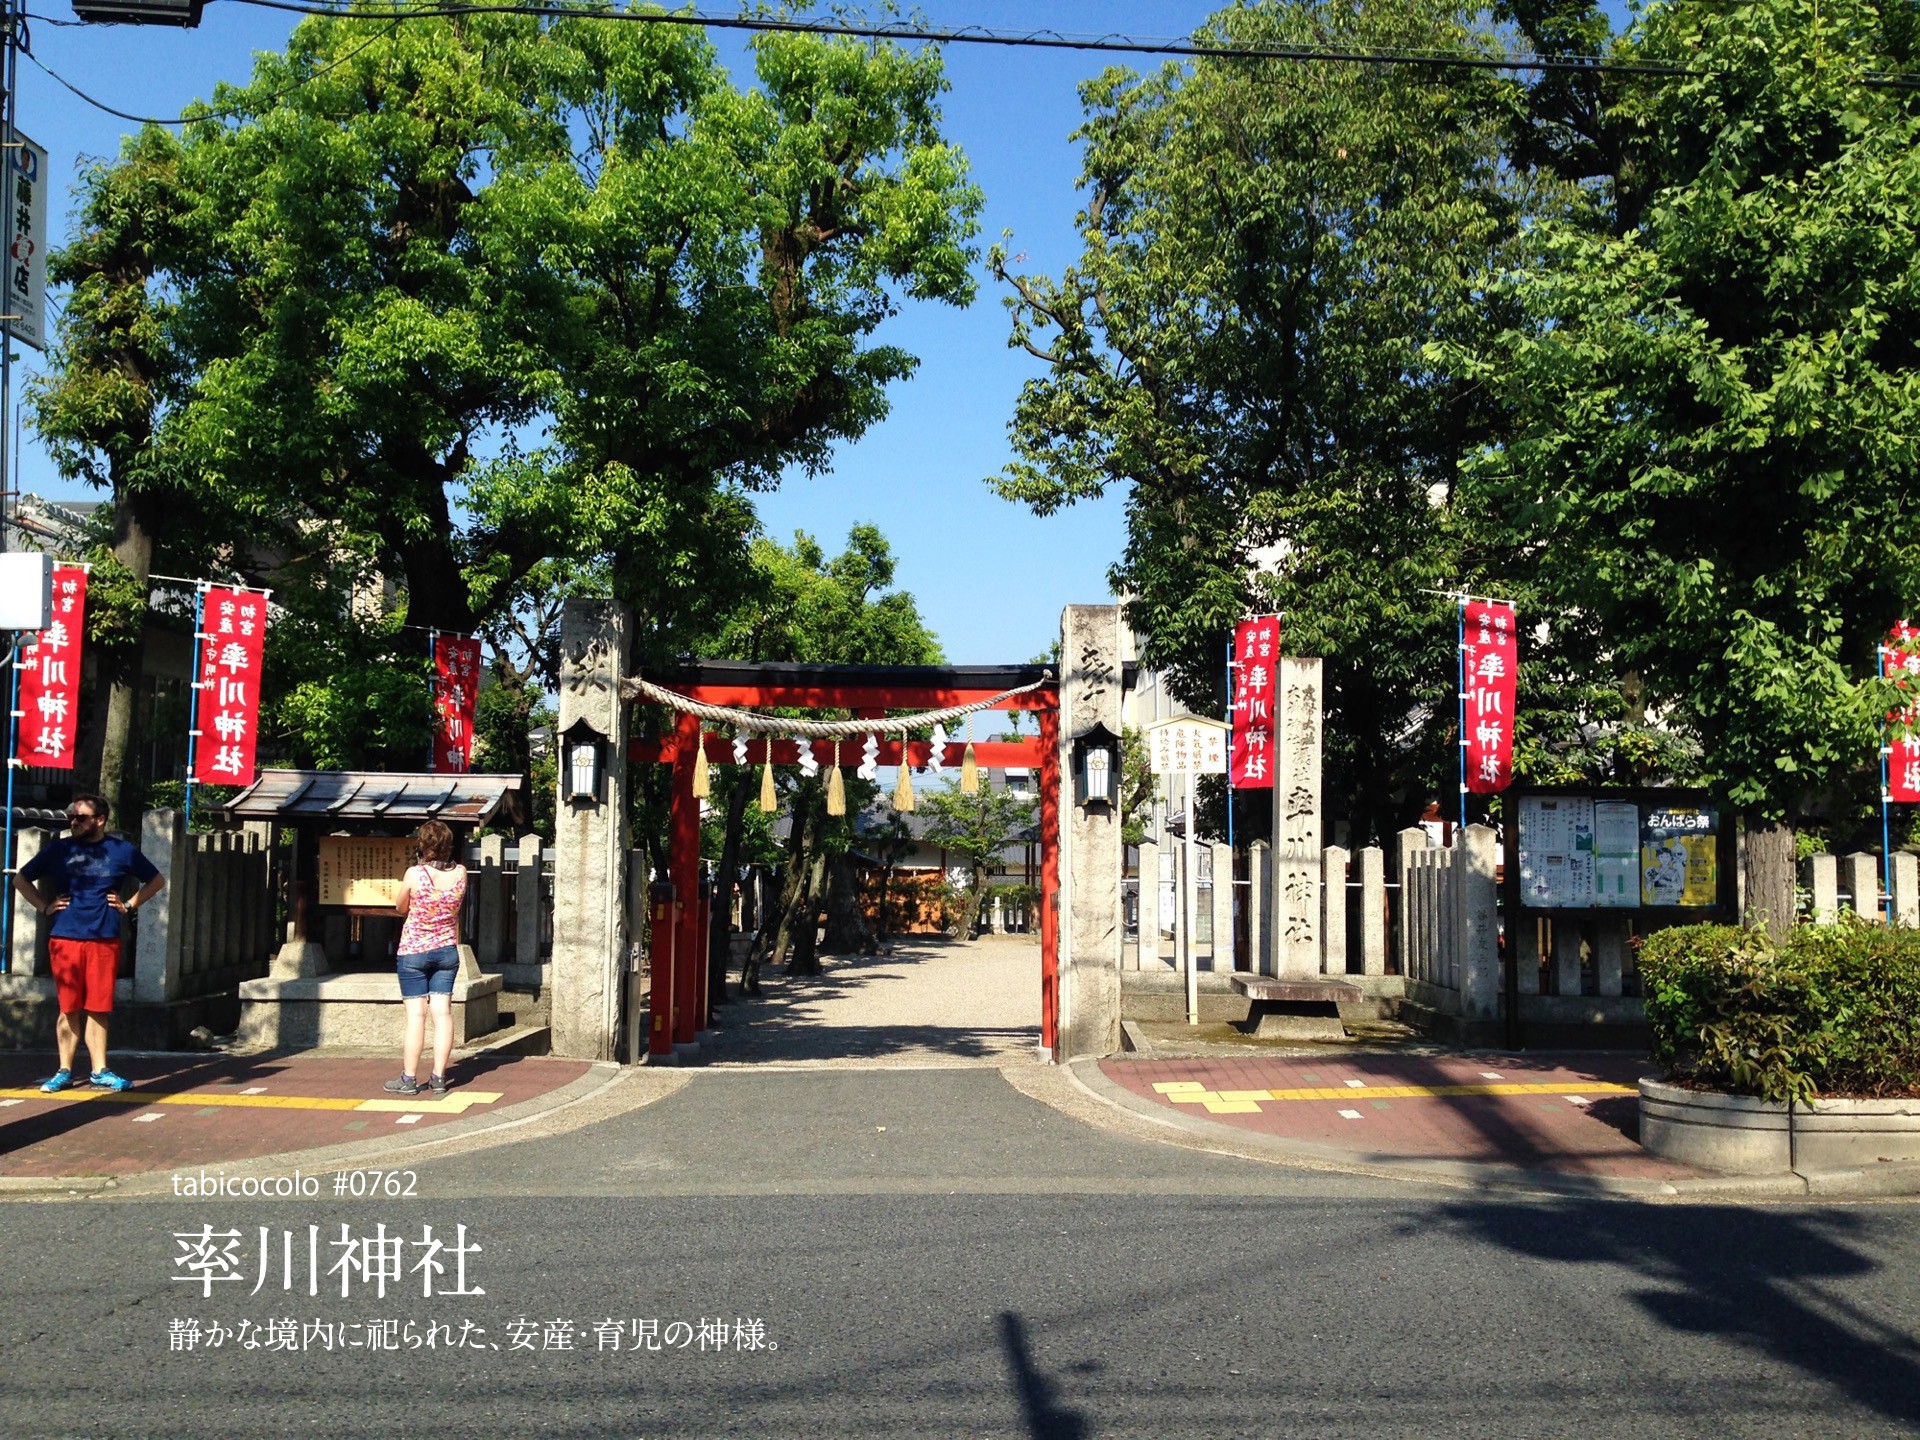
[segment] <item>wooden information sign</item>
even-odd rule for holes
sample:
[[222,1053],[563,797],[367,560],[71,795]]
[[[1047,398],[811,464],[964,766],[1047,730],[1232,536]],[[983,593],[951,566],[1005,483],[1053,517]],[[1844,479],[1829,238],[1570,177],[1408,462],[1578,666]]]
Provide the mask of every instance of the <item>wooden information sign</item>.
[[415,861],[415,841],[409,838],[382,838],[323,836],[318,841],[319,904],[371,908],[391,908],[395,903],[406,869]]

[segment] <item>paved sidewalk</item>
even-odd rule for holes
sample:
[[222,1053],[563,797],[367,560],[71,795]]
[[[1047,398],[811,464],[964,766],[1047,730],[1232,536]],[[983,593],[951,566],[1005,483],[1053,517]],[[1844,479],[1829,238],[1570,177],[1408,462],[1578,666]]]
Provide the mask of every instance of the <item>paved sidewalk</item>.
[[1705,1172],[1650,1156],[1638,1146],[1637,1079],[1654,1071],[1642,1057],[1590,1053],[1522,1056],[1343,1053],[1328,1056],[1099,1061],[1098,1072],[1133,1101],[1288,1144],[1302,1157],[1402,1169],[1419,1162],[1452,1167],[1501,1166],[1536,1176],[1623,1182],[1634,1188],[1707,1178]]
[[36,1089],[53,1063],[46,1056],[0,1056],[0,1178],[117,1177],[157,1170],[181,1170],[395,1135],[418,1135],[463,1117],[495,1113],[551,1094],[582,1078],[592,1067],[580,1061],[488,1054],[453,1066],[453,1089],[441,1099],[426,1091],[411,1098],[387,1094],[381,1086],[397,1072],[393,1059],[297,1055],[260,1057],[116,1054],[113,1063],[135,1086],[119,1094],[79,1087],[48,1097]]

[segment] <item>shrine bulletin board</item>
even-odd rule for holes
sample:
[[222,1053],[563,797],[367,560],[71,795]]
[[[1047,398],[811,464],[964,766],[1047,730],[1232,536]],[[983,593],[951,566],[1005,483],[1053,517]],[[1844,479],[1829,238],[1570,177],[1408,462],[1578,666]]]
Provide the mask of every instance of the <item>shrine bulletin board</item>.
[[1664,920],[1725,918],[1736,909],[1732,818],[1724,807],[1700,790],[1591,788],[1511,790],[1506,795],[1506,881],[1511,913],[1646,913]]
[[416,842],[410,838],[386,838],[323,836],[318,839],[319,904],[368,908],[390,908],[395,904],[405,872],[416,859]]

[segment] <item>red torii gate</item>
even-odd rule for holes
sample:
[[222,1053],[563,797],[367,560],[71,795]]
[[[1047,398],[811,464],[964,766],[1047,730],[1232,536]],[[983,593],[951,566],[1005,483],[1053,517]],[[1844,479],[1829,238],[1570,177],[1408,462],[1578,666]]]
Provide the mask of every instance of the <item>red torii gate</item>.
[[[973,742],[977,762],[984,767],[1030,766],[1039,776],[1041,848],[1041,1046],[1057,1058],[1060,814],[1058,678],[1050,666],[828,666],[786,663],[700,662],[646,678],[691,700],[715,706],[844,709],[875,722],[873,734],[885,737],[887,709],[929,711],[979,703],[1042,681],[1052,682],[1008,698],[993,709],[1029,711],[1037,716],[1037,737]],[[674,902],[652,901],[655,935],[648,1026],[650,1056],[670,1055],[675,1045],[692,1043],[707,1023],[706,918],[699,897],[699,803],[693,793],[694,756],[702,721],[681,711],[671,736],[629,741],[628,759],[637,763],[671,763],[674,767],[669,840],[669,869]],[[929,762],[930,742],[880,739],[877,764],[925,767]],[[800,742],[756,737],[749,741],[749,763],[798,764]],[[732,764],[734,748],[726,735],[708,734],[704,745],[709,762]],[[814,740],[810,747],[821,766],[834,764],[834,741]],[[861,740],[840,741],[840,759],[859,756]],[[947,764],[957,765],[964,742],[955,738],[948,746]],[[659,941],[663,932],[673,940],[668,964]]]

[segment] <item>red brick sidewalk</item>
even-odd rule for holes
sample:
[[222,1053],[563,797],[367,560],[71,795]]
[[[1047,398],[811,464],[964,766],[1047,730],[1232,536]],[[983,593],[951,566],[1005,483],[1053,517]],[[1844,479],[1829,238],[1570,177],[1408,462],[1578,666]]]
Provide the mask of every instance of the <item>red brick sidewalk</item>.
[[113,1063],[136,1087],[117,1096],[80,1087],[50,1097],[35,1088],[53,1068],[50,1057],[0,1057],[0,1177],[123,1176],[150,1170],[185,1169],[393,1135],[419,1134],[465,1116],[493,1113],[560,1089],[585,1075],[590,1067],[579,1061],[488,1055],[453,1067],[453,1088],[443,1100],[426,1091],[413,1098],[385,1094],[381,1086],[397,1072],[391,1058],[289,1057],[246,1059],[217,1056],[114,1056]]
[[1696,1177],[1704,1173],[1650,1156],[1637,1145],[1637,1078],[1653,1071],[1641,1058],[1590,1054],[1518,1057],[1352,1054],[1333,1057],[1235,1058],[1100,1062],[1101,1073],[1131,1094],[1180,1113],[1244,1131],[1355,1153],[1357,1159],[1512,1165],[1556,1174],[1662,1181]]

